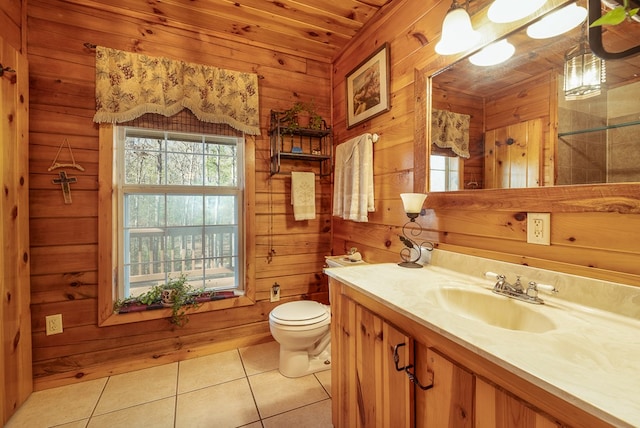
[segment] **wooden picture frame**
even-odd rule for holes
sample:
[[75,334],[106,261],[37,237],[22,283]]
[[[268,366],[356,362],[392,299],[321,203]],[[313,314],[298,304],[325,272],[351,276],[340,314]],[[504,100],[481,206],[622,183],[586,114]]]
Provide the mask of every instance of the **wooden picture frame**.
[[345,76],[346,84],[346,95],[347,129],[354,127],[378,115],[390,110],[389,96],[390,84],[390,67],[389,44],[385,43],[374,52],[349,73]]

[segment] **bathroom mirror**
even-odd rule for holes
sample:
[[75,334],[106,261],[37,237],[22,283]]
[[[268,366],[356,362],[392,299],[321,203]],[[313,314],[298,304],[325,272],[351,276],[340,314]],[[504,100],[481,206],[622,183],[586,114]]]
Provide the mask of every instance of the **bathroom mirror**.
[[[431,136],[427,136],[429,159],[429,191],[487,189],[606,183],[640,182],[640,55],[605,61],[606,79],[599,94],[583,99],[566,99],[564,91],[564,65],[566,53],[577,47],[587,31],[586,26],[579,26],[567,33],[547,39],[533,39],[528,36],[525,27],[506,35],[505,39],[515,47],[515,54],[504,63],[485,67],[474,65],[466,57],[427,76],[431,103],[425,110],[428,121],[434,111],[438,123],[443,123],[442,117],[458,114],[469,117],[469,157],[464,159],[448,148],[440,148],[432,143]],[[603,28],[603,43],[612,51],[621,51],[635,45],[640,38],[640,18],[623,24]],[[581,6],[586,7],[586,1],[580,1]]]

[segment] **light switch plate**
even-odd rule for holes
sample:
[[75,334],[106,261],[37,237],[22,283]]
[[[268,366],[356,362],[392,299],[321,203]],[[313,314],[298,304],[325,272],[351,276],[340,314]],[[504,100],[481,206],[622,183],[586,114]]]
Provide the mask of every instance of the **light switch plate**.
[[546,245],[550,245],[550,213],[527,213],[527,243]]

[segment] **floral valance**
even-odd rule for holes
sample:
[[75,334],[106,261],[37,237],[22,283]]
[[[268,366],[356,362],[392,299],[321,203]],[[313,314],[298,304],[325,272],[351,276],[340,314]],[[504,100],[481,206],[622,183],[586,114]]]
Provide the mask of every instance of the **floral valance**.
[[256,74],[231,71],[214,67],[163,58],[131,53],[103,47],[96,47],[96,112],[94,122],[122,123],[134,119],[146,113],[158,113],[170,117],[187,107],[198,119],[205,122],[223,123],[248,134],[259,135],[258,79]]
[[431,135],[432,143],[441,148],[446,148],[450,149],[457,155],[464,158],[470,158],[469,147],[469,137],[470,115],[456,113],[444,110],[432,109],[432,122]]

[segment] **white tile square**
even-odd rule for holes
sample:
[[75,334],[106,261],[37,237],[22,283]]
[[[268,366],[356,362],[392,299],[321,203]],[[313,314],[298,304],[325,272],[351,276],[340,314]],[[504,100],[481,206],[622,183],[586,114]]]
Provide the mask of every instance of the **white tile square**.
[[283,376],[276,370],[248,377],[258,409],[262,418],[265,418],[329,398],[329,396],[313,374],[296,378],[288,378]]
[[331,396],[331,370],[327,370],[323,371],[314,373],[315,376],[321,384],[327,393]]
[[237,427],[259,421],[259,417],[246,377],[229,382],[177,395],[176,428],[207,428],[214,427],[218,428],[231,427]]
[[245,373],[238,350],[234,350],[228,351],[183,361],[179,362],[178,387],[178,394],[180,394],[229,381],[245,377]]
[[239,349],[246,372],[248,376],[277,369],[279,364],[279,344],[274,341],[269,342]]
[[263,428],[269,428],[295,427],[298,428],[332,428],[331,407],[331,400],[324,400],[310,405],[309,405],[274,416],[263,420]]
[[136,371],[112,376],[109,379],[102,395],[95,410],[94,415],[98,415],[135,406],[141,404],[162,399],[176,395],[177,384],[178,362]]
[[90,417],[107,382],[107,378],[103,378],[34,392],[6,424],[4,428],[20,428],[27,427],[31,428],[48,427],[73,422],[81,421]]
[[174,428],[176,396],[167,398],[96,416],[92,418],[86,428],[137,427]]

